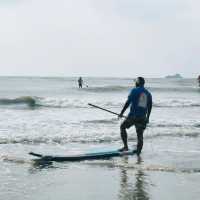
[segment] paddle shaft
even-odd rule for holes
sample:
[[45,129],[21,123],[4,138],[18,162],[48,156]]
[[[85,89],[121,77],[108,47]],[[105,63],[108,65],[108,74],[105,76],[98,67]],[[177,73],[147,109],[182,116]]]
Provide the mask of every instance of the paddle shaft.
[[[89,105],[96,108],[100,109],[113,114],[119,116],[119,114],[114,112],[101,107],[95,105],[90,103],[87,104]],[[126,116],[122,116],[124,118],[128,118]]]

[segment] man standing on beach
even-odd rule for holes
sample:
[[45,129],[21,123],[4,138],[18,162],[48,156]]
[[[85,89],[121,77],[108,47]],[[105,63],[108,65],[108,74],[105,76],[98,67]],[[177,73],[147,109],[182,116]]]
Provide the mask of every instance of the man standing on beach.
[[197,79],[199,84],[199,88],[200,86],[200,74]]
[[124,106],[119,116],[119,118],[121,118],[128,107],[131,105],[130,110],[130,111],[127,118],[123,121],[120,127],[120,131],[122,140],[124,145],[125,146],[118,150],[121,151],[128,151],[127,134],[126,129],[130,128],[131,126],[135,125],[136,130],[137,134],[137,149],[133,151],[138,155],[141,153],[143,145],[143,133],[146,127],[146,125],[149,121],[150,113],[151,115],[152,103],[152,96],[150,92],[146,89],[144,87],[145,81],[143,77],[138,77],[136,80],[135,85],[136,87],[132,89]]
[[79,77],[78,82],[79,89],[80,88],[82,88],[83,82],[83,81],[82,77]]

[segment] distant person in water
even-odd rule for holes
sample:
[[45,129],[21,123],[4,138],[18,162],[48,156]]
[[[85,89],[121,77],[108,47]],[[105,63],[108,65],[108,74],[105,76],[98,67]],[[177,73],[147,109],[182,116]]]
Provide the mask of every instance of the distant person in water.
[[197,79],[197,80],[199,84],[199,88],[200,86],[200,74]]
[[78,83],[79,88],[82,88],[83,84],[83,80],[81,76],[80,78],[79,76]]
[[146,127],[146,125],[149,121],[150,113],[151,115],[152,103],[152,96],[150,92],[146,89],[144,87],[145,81],[143,77],[138,77],[135,82],[135,88],[132,89],[124,106],[119,116],[119,118],[121,118],[126,110],[129,106],[130,104],[130,111],[127,118],[123,121],[120,127],[120,131],[122,140],[124,145],[119,151],[128,151],[127,134],[126,129],[128,129],[132,126],[135,125],[137,136],[137,149],[133,151],[138,155],[141,153],[143,145],[143,133]]

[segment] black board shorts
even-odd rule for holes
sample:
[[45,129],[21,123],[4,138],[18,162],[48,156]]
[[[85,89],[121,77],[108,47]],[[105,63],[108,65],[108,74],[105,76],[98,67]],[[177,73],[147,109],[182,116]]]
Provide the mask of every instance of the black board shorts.
[[140,130],[144,130],[146,129],[147,121],[146,117],[138,118],[133,117],[129,117],[127,118],[122,122],[121,127],[124,128],[128,129],[132,126],[135,125],[136,129]]

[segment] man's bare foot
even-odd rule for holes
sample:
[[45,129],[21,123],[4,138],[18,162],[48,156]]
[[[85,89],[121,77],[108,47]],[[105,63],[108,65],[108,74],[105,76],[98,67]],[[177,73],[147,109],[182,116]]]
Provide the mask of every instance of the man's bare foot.
[[124,151],[128,151],[128,147],[123,147],[118,150],[118,151],[123,152]]
[[132,151],[134,152],[133,153],[138,155],[136,156],[139,156],[141,152],[142,151],[138,151],[137,149]]

